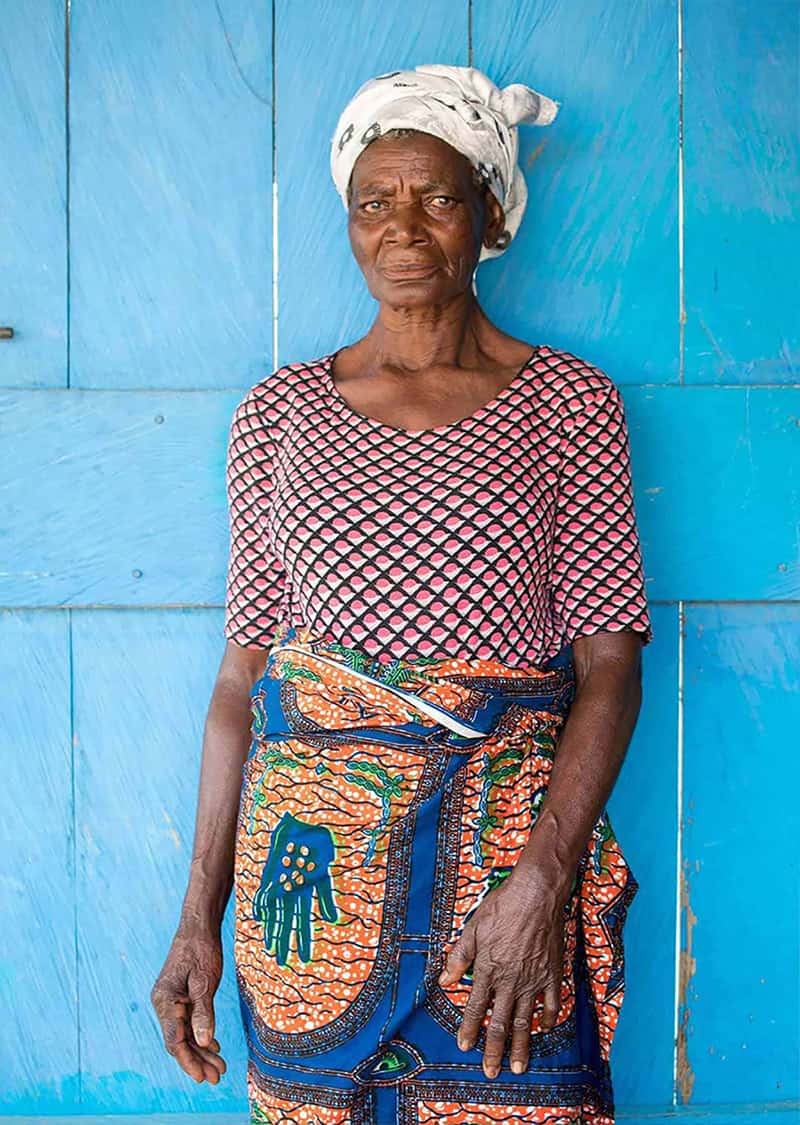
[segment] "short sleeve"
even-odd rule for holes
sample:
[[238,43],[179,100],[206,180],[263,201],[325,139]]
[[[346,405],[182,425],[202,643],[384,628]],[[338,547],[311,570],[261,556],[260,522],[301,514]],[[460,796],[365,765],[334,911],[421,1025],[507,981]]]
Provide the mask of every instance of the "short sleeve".
[[252,388],[236,408],[230,427],[226,458],[226,485],[230,532],[225,605],[224,636],[242,647],[269,648],[279,619],[281,606],[286,586],[285,572],[270,547],[268,536],[268,505],[270,498],[275,445],[274,433],[266,417],[256,388]]
[[651,642],[653,635],[644,582],[642,557],[634,506],[628,431],[621,394],[613,381],[604,375],[601,384],[587,393],[576,412],[564,421],[565,438],[562,447],[551,576],[552,605],[556,622],[563,632],[563,644],[570,644],[575,638],[603,631],[635,630],[641,633],[643,646]]

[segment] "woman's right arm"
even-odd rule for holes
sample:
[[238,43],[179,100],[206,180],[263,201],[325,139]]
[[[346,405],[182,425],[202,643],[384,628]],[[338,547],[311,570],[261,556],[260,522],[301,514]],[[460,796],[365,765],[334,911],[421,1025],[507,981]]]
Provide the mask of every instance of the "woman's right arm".
[[224,634],[227,640],[205,723],[194,841],[189,880],[176,933],[164,965],[150,995],[162,1029],[166,1049],[195,1081],[217,1083],[226,1068],[214,1032],[213,998],[222,975],[221,923],[233,884],[235,837],[244,764],[250,745],[252,687],[264,671],[287,579],[268,539],[265,520],[274,490],[272,471],[275,448],[273,430],[283,409],[283,385],[272,376],[255,384],[237,404],[231,421],[226,453],[226,487],[230,524],[230,548],[226,582]]
[[199,1083],[205,1080],[217,1085],[226,1068],[214,1030],[213,998],[222,976],[221,924],[233,885],[235,837],[243,767],[250,746],[251,726],[250,694],[254,684],[264,671],[268,650],[242,647],[228,640],[217,676],[205,723],[192,860],[178,927],[163,967],[151,992],[151,1000],[160,1023],[166,1048],[184,1070]]

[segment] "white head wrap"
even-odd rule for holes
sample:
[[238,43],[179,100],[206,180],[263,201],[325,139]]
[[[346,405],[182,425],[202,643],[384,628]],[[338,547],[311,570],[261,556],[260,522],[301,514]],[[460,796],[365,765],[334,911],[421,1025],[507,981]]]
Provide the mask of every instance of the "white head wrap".
[[501,255],[516,234],[527,203],[527,187],[518,163],[518,124],[522,122],[544,126],[552,122],[561,104],[522,84],[513,84],[501,89],[477,68],[432,64],[375,76],[361,86],[342,112],[331,141],[331,173],[337,190],[347,210],[347,188],[354,163],[369,141],[393,128],[414,128],[441,138],[469,159],[504,208],[506,228],[495,247],[482,246],[479,261]]

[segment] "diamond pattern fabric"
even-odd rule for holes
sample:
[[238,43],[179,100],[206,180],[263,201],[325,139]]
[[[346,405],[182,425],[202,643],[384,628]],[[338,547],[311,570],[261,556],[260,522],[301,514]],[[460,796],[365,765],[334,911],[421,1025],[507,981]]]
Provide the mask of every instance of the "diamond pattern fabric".
[[245,648],[269,648],[278,622],[306,626],[346,645],[360,646],[380,661],[447,656],[496,659],[521,668],[540,664],[579,636],[630,629],[639,632],[644,645],[653,640],[632,491],[628,431],[620,392],[605,372],[570,353],[541,344],[502,392],[466,419],[422,430],[405,430],[363,415],[348,404],[332,379],[336,351],[312,361],[286,364],[254,385],[237,405],[229,430],[226,477],[231,532],[223,635]]

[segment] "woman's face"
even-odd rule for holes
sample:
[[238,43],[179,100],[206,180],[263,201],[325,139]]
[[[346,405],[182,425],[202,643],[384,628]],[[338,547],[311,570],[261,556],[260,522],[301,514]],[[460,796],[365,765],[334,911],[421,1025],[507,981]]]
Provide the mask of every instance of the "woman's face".
[[441,304],[469,287],[484,238],[491,246],[503,229],[504,217],[501,205],[490,190],[482,191],[470,162],[452,146],[429,133],[396,136],[388,134],[368,144],[352,168],[348,214],[348,232],[353,253],[365,277],[371,295],[380,302],[398,306]]

